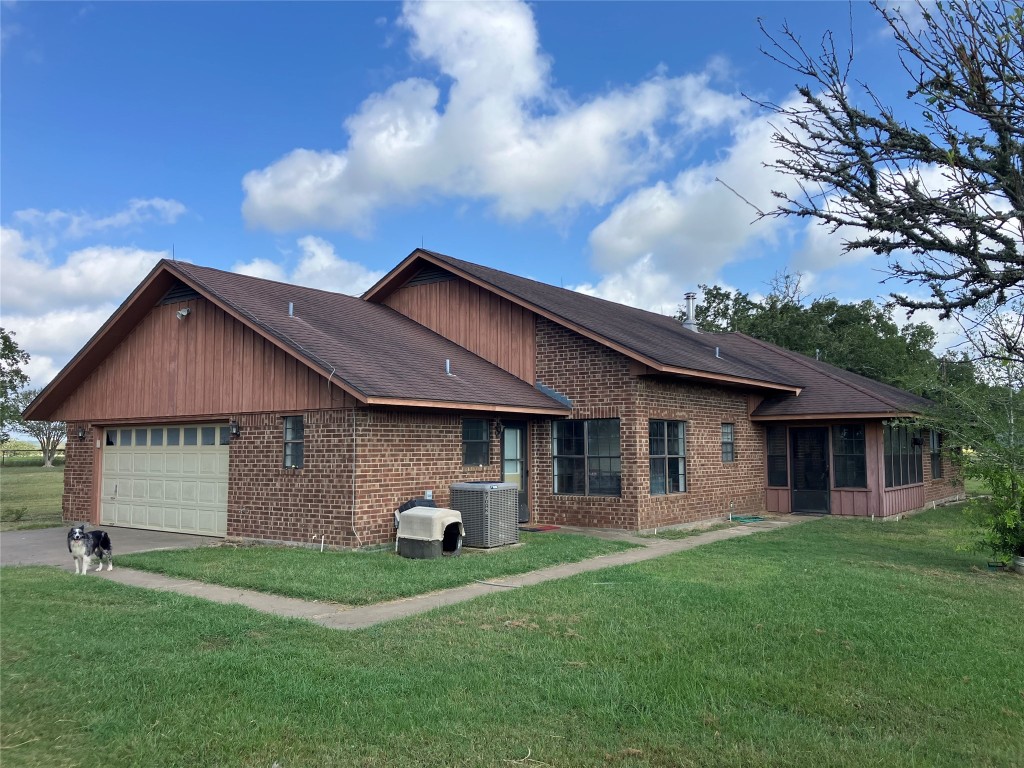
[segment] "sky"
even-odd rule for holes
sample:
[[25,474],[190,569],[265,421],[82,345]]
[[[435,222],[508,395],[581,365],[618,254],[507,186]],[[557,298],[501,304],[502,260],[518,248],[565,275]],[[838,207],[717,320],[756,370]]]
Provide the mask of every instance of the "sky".
[[858,2],[445,2],[418,4],[334,2],[2,2],[0,8],[0,322],[32,357],[26,370],[35,386],[45,385],[88,340],[162,257],[358,295],[418,247],[670,315],[701,282],[761,295],[780,271],[801,272],[806,291],[847,301],[882,297],[903,286],[882,283],[885,262],[867,254],[843,254],[839,238],[805,221],[758,218],[748,202],[768,210],[773,189],[791,189],[794,182],[763,167],[774,156],[771,120],[756,102],[788,102],[800,77],[760,52],[769,43],[757,23],[776,33],[786,24],[812,48],[830,28],[841,43],[854,40],[854,74],[892,104],[907,98],[894,44],[871,6]]

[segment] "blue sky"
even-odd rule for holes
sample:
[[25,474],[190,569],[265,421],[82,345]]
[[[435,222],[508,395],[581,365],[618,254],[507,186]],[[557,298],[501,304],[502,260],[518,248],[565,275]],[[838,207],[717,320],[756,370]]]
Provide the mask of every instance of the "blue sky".
[[864,3],[467,3],[16,3],[0,5],[2,35],[0,193],[2,322],[33,357],[29,370],[36,385],[46,384],[163,256],[350,293],[359,293],[420,244],[454,256],[669,314],[698,283],[717,283],[758,294],[782,268],[803,272],[808,290],[851,300],[885,295],[875,258],[842,256],[838,239],[791,220],[753,224],[753,211],[714,179],[721,178],[747,198],[767,207],[771,189],[791,184],[761,167],[772,152],[768,119],[744,95],[782,102],[792,97],[796,76],[760,54],[759,16],[772,31],[787,22],[812,46],[830,27],[847,40],[852,17],[857,75],[895,104],[905,96],[894,48],[878,16]]

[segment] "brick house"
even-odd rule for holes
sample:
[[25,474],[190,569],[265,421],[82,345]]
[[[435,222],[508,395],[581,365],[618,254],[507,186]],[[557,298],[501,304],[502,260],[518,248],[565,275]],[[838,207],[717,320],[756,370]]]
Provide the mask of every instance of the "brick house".
[[26,411],[26,418],[60,419],[69,423],[63,511],[64,519],[231,537],[349,546],[384,542],[393,536],[392,513],[403,501],[430,491],[441,507],[450,503],[449,486],[459,481],[503,479],[520,485],[520,521],[639,530],[758,511],[890,516],[958,494],[956,479],[934,436],[905,424],[929,403],[914,395],[739,334],[701,334],[669,318],[418,249],[360,298],[233,274],[180,262],[162,261]]

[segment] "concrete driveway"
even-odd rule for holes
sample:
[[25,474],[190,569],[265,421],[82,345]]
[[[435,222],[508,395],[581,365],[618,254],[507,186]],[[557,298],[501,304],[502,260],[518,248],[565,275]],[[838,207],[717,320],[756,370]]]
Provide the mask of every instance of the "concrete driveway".
[[[0,565],[48,565],[57,566],[70,572],[74,570],[74,564],[67,548],[68,527],[62,527],[0,533]],[[114,557],[115,571],[118,554],[165,549],[192,548],[220,543],[221,538],[106,526],[102,526],[111,536]]]

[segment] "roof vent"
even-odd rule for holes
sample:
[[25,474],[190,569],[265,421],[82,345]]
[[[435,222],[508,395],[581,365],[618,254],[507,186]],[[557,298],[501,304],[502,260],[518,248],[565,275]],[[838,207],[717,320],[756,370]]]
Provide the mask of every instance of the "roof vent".
[[716,359],[721,357],[720,352],[720,347],[716,346],[715,349],[715,355]]
[[445,374],[448,376],[454,376],[451,370],[451,360],[446,358],[445,361]]
[[685,304],[685,318],[682,325],[689,330],[699,333],[695,320],[696,293],[691,291],[684,294]]
[[289,317],[294,317],[294,303],[289,301],[288,306],[288,313]]

